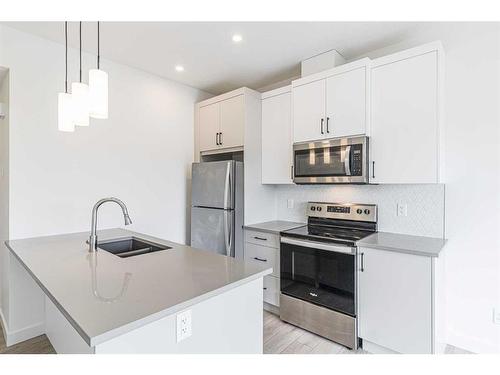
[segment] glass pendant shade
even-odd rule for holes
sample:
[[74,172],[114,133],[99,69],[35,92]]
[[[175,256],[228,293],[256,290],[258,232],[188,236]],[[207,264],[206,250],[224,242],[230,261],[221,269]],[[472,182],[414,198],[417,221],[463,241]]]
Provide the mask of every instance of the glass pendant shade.
[[73,82],[71,88],[72,86],[73,107],[74,121],[75,125],[82,126],[89,126],[89,85],[79,82]]
[[72,102],[72,98],[71,94],[65,93],[58,93],[58,130],[65,132],[74,132],[75,128],[74,123],[74,114]]
[[90,117],[97,119],[108,119],[108,74],[100,69],[93,69],[89,71],[89,86],[90,112]]

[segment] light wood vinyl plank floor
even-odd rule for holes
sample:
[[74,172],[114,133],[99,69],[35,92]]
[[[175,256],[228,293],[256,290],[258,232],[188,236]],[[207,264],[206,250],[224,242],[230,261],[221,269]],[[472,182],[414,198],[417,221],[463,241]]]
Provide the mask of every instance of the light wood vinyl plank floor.
[[[264,311],[264,354],[367,354],[367,352],[362,350],[354,351],[302,329],[281,321],[277,315]],[[6,348],[2,329],[0,324],[0,354],[55,354],[55,351],[46,335],[42,335],[12,346]],[[446,354],[469,354],[470,352],[448,345],[445,351]]]
[[51,344],[46,335],[42,335],[28,340],[8,347],[5,346],[5,342],[3,332],[0,324],[0,354],[55,354],[55,351]]
[[[264,310],[264,354],[370,354],[362,349],[352,350],[307,331],[289,324],[280,320],[278,316]],[[471,352],[448,345],[445,350],[445,354],[471,354]]]

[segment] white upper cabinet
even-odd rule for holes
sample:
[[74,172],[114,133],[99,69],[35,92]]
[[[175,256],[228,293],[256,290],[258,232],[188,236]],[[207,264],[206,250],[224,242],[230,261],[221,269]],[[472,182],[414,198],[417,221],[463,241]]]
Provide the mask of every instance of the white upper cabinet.
[[293,142],[303,142],[331,138],[368,134],[368,107],[369,67],[370,61],[367,57],[360,60],[309,76],[297,80],[292,83],[292,92],[293,110],[292,114],[293,130]]
[[262,184],[292,184],[292,150],[291,127],[291,97],[290,86],[278,89],[262,94]]
[[371,76],[371,137],[370,141],[371,161],[370,183],[440,183],[442,142],[440,118],[442,63],[443,57],[441,44],[437,42],[381,58],[373,61]]
[[324,137],[325,133],[325,90],[326,84],[324,79],[294,87],[292,96],[293,98],[293,138],[294,142],[301,142],[320,139]]
[[239,95],[220,102],[220,130],[221,134],[220,138],[221,147],[225,148],[229,148],[243,146],[244,140],[244,126],[245,122],[244,103],[244,95]]
[[215,103],[201,107],[200,106],[199,113],[199,119],[200,129],[199,127],[200,135],[200,150],[211,150],[216,149],[219,147],[217,138],[220,127],[220,108],[219,103]]
[[329,137],[338,137],[356,135],[366,134],[367,103],[367,89],[366,85],[367,77],[367,67],[363,67],[329,77],[326,81],[326,120],[327,124],[326,131]]
[[199,152],[213,151],[229,149],[242,148],[244,144],[244,136],[246,116],[245,109],[245,93],[247,89],[239,89],[232,92],[198,103],[198,125],[199,147]]

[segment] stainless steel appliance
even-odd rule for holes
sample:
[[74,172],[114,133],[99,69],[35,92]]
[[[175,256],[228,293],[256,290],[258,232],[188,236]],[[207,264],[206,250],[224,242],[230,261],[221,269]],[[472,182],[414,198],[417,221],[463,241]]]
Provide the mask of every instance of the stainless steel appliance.
[[357,348],[357,287],[356,272],[357,266],[356,241],[376,232],[377,228],[377,205],[325,203],[309,202],[307,209],[309,225],[281,232],[280,271],[281,284],[280,303],[280,319],[289,322],[353,349]]
[[313,142],[307,142],[294,144],[293,149],[294,164],[293,169],[293,179],[296,184],[359,184],[368,183],[368,177],[369,173],[368,164],[368,137],[363,136],[357,137],[324,140]]
[[191,246],[242,259],[243,253],[243,163],[231,160],[211,162],[193,163],[192,168],[191,237]]

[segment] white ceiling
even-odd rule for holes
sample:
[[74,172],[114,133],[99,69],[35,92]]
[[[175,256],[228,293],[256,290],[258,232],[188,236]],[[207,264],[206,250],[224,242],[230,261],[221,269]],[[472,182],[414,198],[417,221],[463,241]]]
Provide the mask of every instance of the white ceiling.
[[[299,75],[301,60],[331,49],[336,49],[348,59],[402,40],[419,23],[387,22],[244,22],[236,23],[214,22],[102,22],[101,27],[101,54],[103,58],[124,64],[216,94],[244,86],[256,89],[295,76]],[[3,24],[64,44],[64,26],[62,22],[10,22]],[[96,52],[96,24],[85,22],[83,26],[83,48],[90,52]],[[78,23],[74,22],[69,24],[70,46],[78,48]],[[243,42],[236,44],[230,39],[234,33],[242,34]],[[176,64],[184,65],[185,71],[180,73],[175,71]]]

